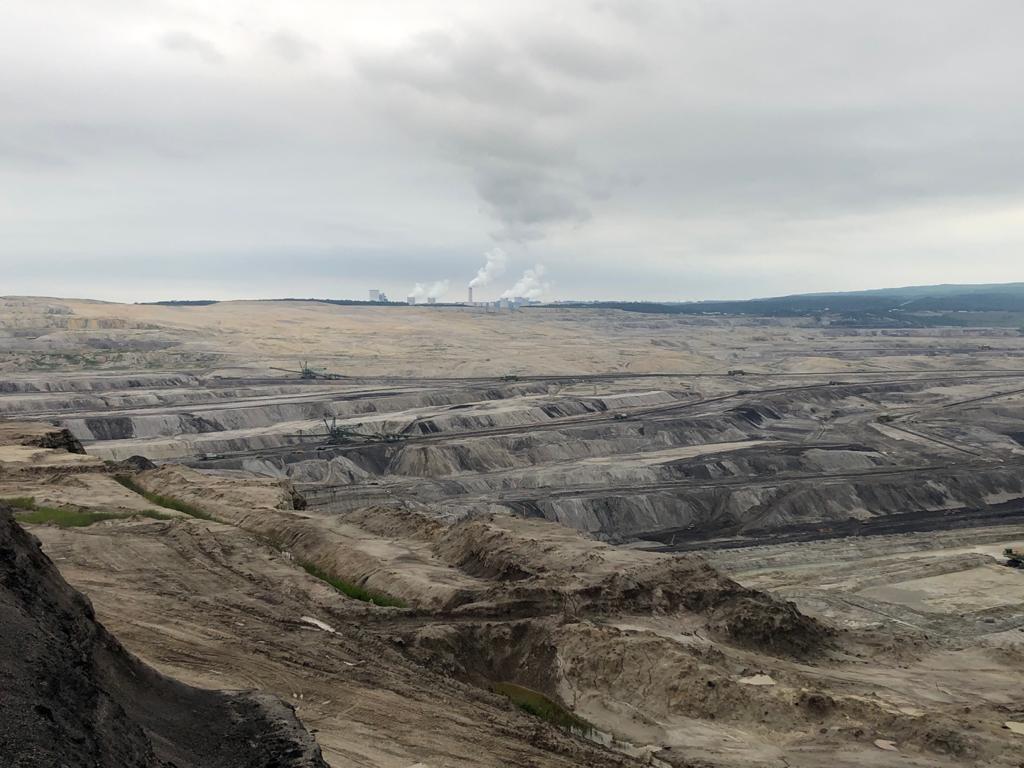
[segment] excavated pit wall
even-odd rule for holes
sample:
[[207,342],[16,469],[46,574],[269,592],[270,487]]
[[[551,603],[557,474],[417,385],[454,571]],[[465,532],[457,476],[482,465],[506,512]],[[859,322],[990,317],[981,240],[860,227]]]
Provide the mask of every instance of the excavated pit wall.
[[[204,455],[201,466],[242,469],[291,480],[301,487],[313,507],[338,512],[402,498],[443,505],[461,516],[500,505],[521,515],[545,517],[615,542],[645,537],[669,543],[695,529],[704,535],[730,534],[819,522],[845,521],[892,513],[977,507],[1024,494],[1015,472],[989,464],[967,471],[930,470],[927,464],[950,463],[949,453],[915,456],[857,444],[771,446],[677,460],[668,455],[672,448],[761,440],[803,440],[819,430],[818,418],[832,406],[847,414],[871,414],[880,407],[913,403],[930,385],[918,382],[811,387],[796,399],[779,393],[735,400],[735,405],[715,415],[683,416],[661,411],[649,417],[612,418],[616,407],[661,407],[677,396],[658,391],[587,397],[547,396],[548,385],[519,383],[492,387],[362,396],[341,400],[310,400],[166,414],[112,414],[79,420],[75,429],[106,440],[88,446],[93,454],[118,461],[140,452],[158,460]],[[326,407],[348,414],[366,411],[365,427],[425,436],[429,440],[305,449],[301,437],[268,427],[228,429],[239,425],[270,423],[280,418],[312,415]],[[870,420],[848,433],[856,439],[878,440]],[[908,459],[922,468],[904,477],[883,472],[890,466],[907,468]],[[595,416],[599,421],[557,426],[553,419]],[[473,435],[473,430],[523,429],[497,435]],[[266,454],[208,460],[216,456],[262,452]],[[1018,416],[1014,409],[1003,404],[999,412]]]
[[197,376],[186,374],[155,374],[140,373],[97,376],[60,377],[56,376],[22,377],[0,382],[0,393],[36,393],[59,392],[63,393],[102,392],[120,390],[199,386],[202,382]]
[[[316,464],[341,463],[347,471],[354,467],[369,474],[426,479],[506,470],[540,468],[548,465],[705,444],[739,442],[761,437],[741,418],[708,418],[685,419],[653,425],[640,421],[606,421],[599,425],[557,426],[505,435],[461,436],[454,434],[446,440],[427,444],[397,443],[392,445],[352,446],[338,451],[328,448],[320,452],[260,459],[267,464],[257,465],[248,460],[220,460],[211,465],[226,468],[245,468],[287,475],[297,483],[313,482],[331,471],[316,468]],[[339,455],[331,458],[314,458],[332,453]]]
[[165,407],[170,408],[179,407],[184,408],[217,404],[239,403],[252,398],[274,396],[290,396],[316,394],[316,389],[307,385],[289,384],[255,387],[243,385],[216,388],[208,385],[186,385],[164,389],[143,388],[125,391],[78,392],[72,393],[30,393],[22,395],[9,395],[0,399],[0,415],[15,417],[32,417],[41,413],[78,413]]
[[[669,542],[695,531],[703,535],[752,534],[799,524],[810,525],[876,517],[895,515],[905,512],[932,512],[937,516],[952,510],[985,508],[996,499],[1024,497],[1024,475],[1017,469],[948,471],[928,477],[899,476],[885,481],[843,482],[796,481],[735,488],[725,487],[670,491],[608,493],[595,496],[547,499],[542,498],[506,504],[516,514],[539,516],[611,541],[649,539]],[[448,503],[454,512],[463,511],[458,500]]]
[[[388,393],[343,393],[324,391],[322,396],[282,402],[227,403],[223,406],[207,405],[192,412],[181,412],[194,398],[169,397],[163,412],[124,413],[115,412],[65,417],[63,424],[82,440],[93,443],[93,453],[114,459],[125,458],[117,440],[149,440],[144,447],[151,458],[187,457],[191,451],[197,454],[244,450],[240,446],[248,439],[254,440],[253,451],[271,447],[271,435],[278,432],[321,432],[321,418],[336,418],[366,433],[424,435],[540,425],[555,419],[600,414],[613,407],[659,406],[675,402],[674,396],[661,390],[600,397],[550,396],[551,385],[544,383],[522,383],[488,387]],[[54,402],[21,398],[7,403],[6,408],[27,417]],[[127,403],[104,399],[101,411],[127,407]],[[176,439],[188,435],[203,435],[192,442]],[[83,397],[75,401],[82,406],[95,405]],[[290,444],[282,435],[274,447]],[[256,436],[245,433],[251,430],[263,430]]]

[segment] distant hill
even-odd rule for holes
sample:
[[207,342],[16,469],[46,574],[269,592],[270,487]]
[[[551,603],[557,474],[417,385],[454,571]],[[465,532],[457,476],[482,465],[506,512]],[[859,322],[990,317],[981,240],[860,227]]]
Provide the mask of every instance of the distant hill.
[[876,289],[848,292],[830,292],[805,295],[830,296],[905,296],[909,297],[920,296],[959,296],[973,294],[990,294],[994,293],[1024,295],[1024,281],[1013,283],[987,284],[945,284],[926,286],[916,286]]
[[[746,300],[707,301],[676,303],[612,302],[560,305],[619,309],[627,311],[666,314],[717,315],[746,315],[778,317],[828,316],[834,324],[888,327],[938,325],[965,325],[977,323],[1003,325],[1019,325],[1024,316],[1024,282],[1008,284],[915,286],[851,292],[805,294]],[[981,314],[985,317],[971,317],[970,313]],[[969,316],[957,317],[962,312]]]
[[138,304],[147,305],[174,306],[208,306],[220,303],[218,300],[167,300],[165,301],[143,302],[137,302]]

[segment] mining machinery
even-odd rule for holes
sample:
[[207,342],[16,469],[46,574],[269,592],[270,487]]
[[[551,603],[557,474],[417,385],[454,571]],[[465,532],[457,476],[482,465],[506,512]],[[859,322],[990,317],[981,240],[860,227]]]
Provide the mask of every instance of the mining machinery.
[[323,368],[314,368],[309,366],[307,361],[301,361],[299,370],[274,367],[270,369],[291,373],[295,373],[299,374],[300,378],[305,380],[318,379],[336,380],[344,378],[342,375],[328,372]]

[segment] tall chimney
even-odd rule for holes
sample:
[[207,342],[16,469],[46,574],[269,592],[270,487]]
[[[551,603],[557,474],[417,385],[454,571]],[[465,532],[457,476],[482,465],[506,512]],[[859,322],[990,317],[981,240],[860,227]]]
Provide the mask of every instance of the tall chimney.
[[469,304],[473,304],[473,287],[469,285],[468,290],[468,302]]

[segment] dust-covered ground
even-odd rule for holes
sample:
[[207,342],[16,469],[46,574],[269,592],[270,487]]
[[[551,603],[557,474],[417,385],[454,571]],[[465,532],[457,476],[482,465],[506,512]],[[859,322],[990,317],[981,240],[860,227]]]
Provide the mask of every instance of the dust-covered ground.
[[12,375],[32,371],[159,371],[222,368],[254,371],[270,365],[295,369],[300,361],[356,376],[494,376],[503,374],[656,373],[723,373],[742,366],[761,372],[831,373],[858,370],[890,371],[960,368],[1019,369],[1024,338],[1010,328],[847,329],[804,320],[650,315],[615,310],[538,308],[498,313],[471,307],[393,307],[339,306],[315,302],[223,302],[207,306],[126,305],[84,300],[0,297],[0,369]]
[[[101,619],[135,652],[159,669],[203,687],[262,689],[291,699],[332,765],[407,766],[591,765],[856,766],[1018,765],[1024,574],[1003,565],[1003,549],[1024,544],[1019,515],[1024,506],[1024,338],[1005,329],[842,330],[804,321],[651,316],[602,310],[531,309],[509,315],[454,308],[372,308],[284,302],[234,302],[204,307],[129,306],[59,300],[5,299],[0,384],[0,496],[109,518],[83,527],[31,525],[67,579],[93,599]],[[519,689],[565,708],[546,720],[508,700]]]

